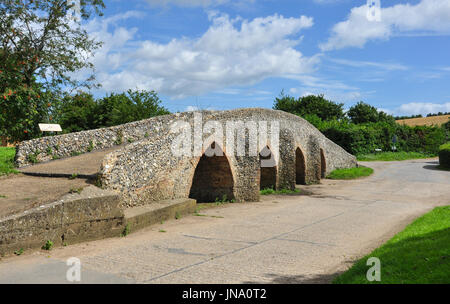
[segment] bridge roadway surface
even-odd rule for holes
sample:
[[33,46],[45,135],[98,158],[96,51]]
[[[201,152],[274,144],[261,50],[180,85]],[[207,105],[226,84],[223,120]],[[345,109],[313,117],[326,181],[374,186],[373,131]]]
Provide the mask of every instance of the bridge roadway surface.
[[82,268],[81,283],[313,283],[327,283],[350,266],[357,259],[369,253],[401,230],[415,218],[437,206],[450,204],[450,172],[436,170],[437,159],[396,162],[381,162],[361,163],[375,169],[375,175],[360,180],[344,181],[323,180],[322,184],[300,187],[310,195],[274,196],[265,196],[260,203],[229,204],[200,211],[206,216],[188,216],[153,226],[121,238],[108,239],[53,249],[49,252],[42,251],[26,252],[20,256],[3,258],[0,262],[0,283],[66,283],[66,260],[71,257],[80,258]]

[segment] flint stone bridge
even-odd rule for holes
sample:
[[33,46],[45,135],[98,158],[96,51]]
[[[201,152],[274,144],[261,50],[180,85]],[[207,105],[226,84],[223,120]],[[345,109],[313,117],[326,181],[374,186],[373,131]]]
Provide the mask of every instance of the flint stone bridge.
[[[30,155],[35,155],[38,161],[43,162],[56,158],[62,158],[108,148],[109,153],[105,155],[98,170],[98,180],[103,189],[111,190],[120,194],[123,208],[150,204],[157,201],[190,198],[203,202],[213,201],[218,198],[240,202],[249,201],[258,201],[261,188],[294,189],[296,184],[305,184],[316,183],[334,169],[356,167],[356,158],[328,139],[312,125],[302,118],[285,112],[266,109],[252,108],[226,111],[208,111],[179,113],[161,116],[113,127],[42,138],[23,142],[17,148],[16,163],[19,168],[30,164]],[[259,143],[258,147],[266,146],[254,155],[238,156],[234,153],[227,153],[227,140],[243,137],[247,153],[252,134],[239,129],[231,133],[225,132],[228,122],[241,122],[245,126],[251,123],[267,122],[267,145]],[[173,132],[174,123],[183,122],[188,128],[192,143],[198,135],[198,117],[201,113],[200,134],[203,144],[201,153],[196,155],[175,155],[172,150],[173,143],[180,137],[180,132]],[[222,125],[223,135],[222,142],[218,141],[209,132],[202,131],[203,124],[209,121],[215,121]],[[276,165],[272,167],[260,167],[263,159],[276,157]],[[208,147],[222,152],[222,156],[209,157],[204,154]],[[279,138],[279,149],[271,152],[273,135]],[[279,126],[279,134],[272,134],[271,122],[277,122]]]

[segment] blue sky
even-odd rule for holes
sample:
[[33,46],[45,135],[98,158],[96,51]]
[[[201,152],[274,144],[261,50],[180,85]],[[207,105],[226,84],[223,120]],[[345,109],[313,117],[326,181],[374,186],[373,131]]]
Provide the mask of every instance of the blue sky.
[[331,100],[344,103],[346,109],[361,100],[395,115],[426,114],[430,112],[450,111],[450,0],[380,1],[379,11],[376,3],[369,9],[366,0],[138,0],[130,1],[106,0],[105,15],[92,20],[86,25],[89,32],[105,43],[93,58],[98,80],[103,86],[97,95],[129,89],[148,89],[157,91],[167,108],[174,112],[198,108],[219,110],[246,107],[272,107],[274,99],[282,92],[296,97],[309,94],[323,94]]

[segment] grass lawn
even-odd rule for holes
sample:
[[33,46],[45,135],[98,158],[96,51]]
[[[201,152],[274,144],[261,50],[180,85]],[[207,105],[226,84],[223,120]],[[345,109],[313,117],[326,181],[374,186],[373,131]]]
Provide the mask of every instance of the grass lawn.
[[15,148],[0,147],[0,176],[5,175],[7,175],[13,173],[18,173],[18,171],[14,169]]
[[285,189],[275,190],[271,188],[267,188],[267,189],[260,190],[260,195],[268,195],[275,194],[273,195],[286,194],[296,194],[300,193],[300,190],[298,189],[293,190],[287,189]]
[[328,179],[343,180],[354,179],[362,177],[370,176],[375,171],[371,168],[365,167],[355,167],[357,168],[341,169],[337,169],[331,172],[327,177]]
[[379,152],[381,153],[366,154],[362,155],[358,155],[357,158],[358,161],[397,161],[413,159],[420,159],[427,158],[436,157],[436,155],[420,153],[418,152]]
[[[389,241],[359,261],[350,269],[335,279],[332,283],[339,284],[367,284],[371,283],[388,284],[429,284],[433,283],[438,284],[442,283],[446,284],[450,284],[450,206],[436,208],[432,211],[417,219]],[[381,282],[370,282],[366,280],[366,273],[370,267],[365,265],[369,257],[376,257],[380,259],[381,267]]]

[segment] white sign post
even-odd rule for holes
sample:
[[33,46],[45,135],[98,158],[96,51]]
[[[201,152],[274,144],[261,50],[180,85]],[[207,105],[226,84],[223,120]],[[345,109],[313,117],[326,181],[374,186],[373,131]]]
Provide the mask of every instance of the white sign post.
[[39,127],[42,132],[62,132],[62,129],[60,125],[58,124],[39,124]]

